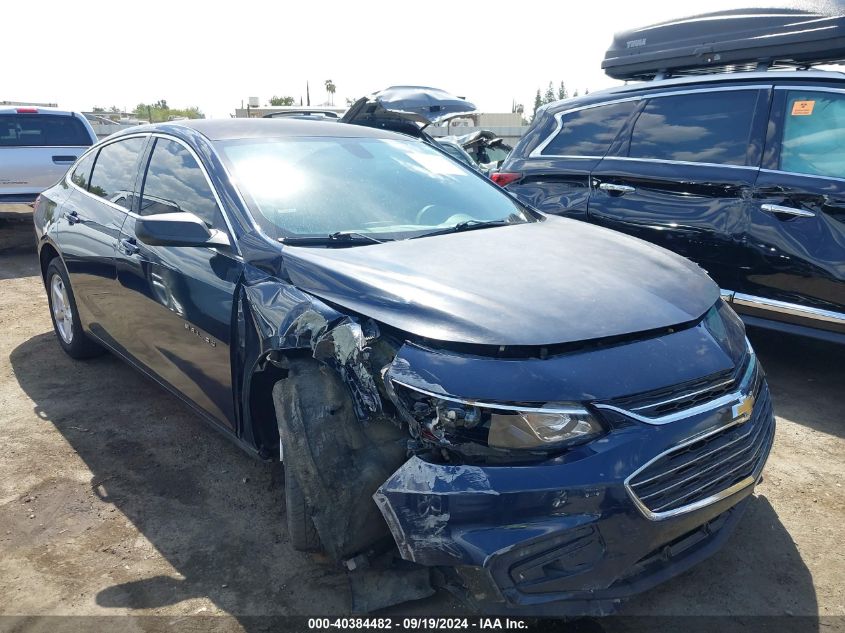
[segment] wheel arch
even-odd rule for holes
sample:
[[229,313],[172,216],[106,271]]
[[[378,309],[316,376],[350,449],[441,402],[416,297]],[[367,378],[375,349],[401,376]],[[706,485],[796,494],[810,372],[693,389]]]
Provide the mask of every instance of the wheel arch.
[[46,286],[47,281],[46,276],[47,268],[52,260],[56,258],[62,258],[57,248],[50,241],[46,241],[40,246],[39,253],[39,261],[42,280]]

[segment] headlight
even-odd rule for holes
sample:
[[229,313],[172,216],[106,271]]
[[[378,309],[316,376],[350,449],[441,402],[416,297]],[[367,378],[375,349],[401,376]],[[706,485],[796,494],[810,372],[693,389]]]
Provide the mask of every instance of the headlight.
[[602,433],[603,429],[597,421],[588,411],[581,409],[561,410],[556,407],[547,413],[541,410],[521,411],[510,413],[491,412],[488,445],[492,447],[511,449],[533,449],[545,447],[554,447],[579,443],[596,437]]
[[445,445],[469,442],[485,445],[493,449],[537,451],[547,452],[586,442],[601,436],[606,431],[595,416],[578,403],[550,403],[538,408],[461,400],[424,391],[392,380],[392,391],[397,403],[419,428],[422,438]]

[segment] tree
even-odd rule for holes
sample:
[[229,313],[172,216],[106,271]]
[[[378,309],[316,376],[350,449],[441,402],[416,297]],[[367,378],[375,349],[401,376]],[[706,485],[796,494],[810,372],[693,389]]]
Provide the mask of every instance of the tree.
[[353,97],[346,97],[346,105],[349,106],[350,106],[355,103],[358,99],[359,98]]
[[294,98],[290,96],[274,96],[269,100],[269,106],[291,106],[295,104]]
[[553,87],[553,82],[550,81],[547,89],[544,96],[543,103],[547,104],[555,101],[555,93]]
[[543,100],[542,98],[540,89],[538,88],[536,93],[534,105],[534,109],[535,115],[537,111],[543,104]]
[[179,109],[170,108],[165,100],[161,100],[153,104],[139,103],[132,112],[133,116],[140,119],[145,119],[151,122],[159,122],[171,120],[178,118],[198,119],[205,117],[199,108],[195,106]]
[[333,100],[336,89],[335,85],[331,79],[328,79],[324,81],[327,94],[327,100],[331,106],[335,104]]
[[568,98],[568,93],[566,89],[564,81],[561,81],[560,84],[558,91],[558,95],[557,96],[558,100],[563,100]]
[[579,92],[577,88],[576,88],[573,93],[573,98],[579,96]]
[[512,105],[512,113],[516,113],[521,114],[524,112],[524,108],[523,104],[519,103],[517,103],[514,101]]
[[106,110],[102,107],[98,107],[96,106],[92,108],[92,112],[97,113],[104,113],[105,111]]

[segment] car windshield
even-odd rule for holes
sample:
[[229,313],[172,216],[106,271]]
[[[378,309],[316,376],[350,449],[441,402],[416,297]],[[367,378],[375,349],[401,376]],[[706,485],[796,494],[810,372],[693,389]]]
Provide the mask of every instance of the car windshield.
[[268,235],[275,238],[316,237],[355,233],[362,245],[385,240],[409,238],[467,228],[534,221],[535,217],[495,186],[443,154],[419,141],[370,138],[297,137],[282,139],[244,139],[217,143],[257,222]]

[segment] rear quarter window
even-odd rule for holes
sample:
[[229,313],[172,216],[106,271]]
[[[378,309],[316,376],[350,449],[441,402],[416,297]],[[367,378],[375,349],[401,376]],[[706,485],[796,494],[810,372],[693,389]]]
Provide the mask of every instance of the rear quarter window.
[[786,106],[783,137],[781,147],[779,169],[790,172],[811,175],[841,178],[845,178],[845,94],[825,92],[789,91]]
[[637,106],[635,101],[626,101],[586,108],[561,115],[561,129],[541,152],[542,155],[589,157],[603,157],[624,124]]
[[79,146],[89,146],[93,144],[87,129],[81,121],[73,116],[45,114],[0,114],[0,147]]
[[87,190],[89,184],[91,172],[96,154],[96,151],[92,151],[79,161],[71,173],[71,181],[81,188]]

